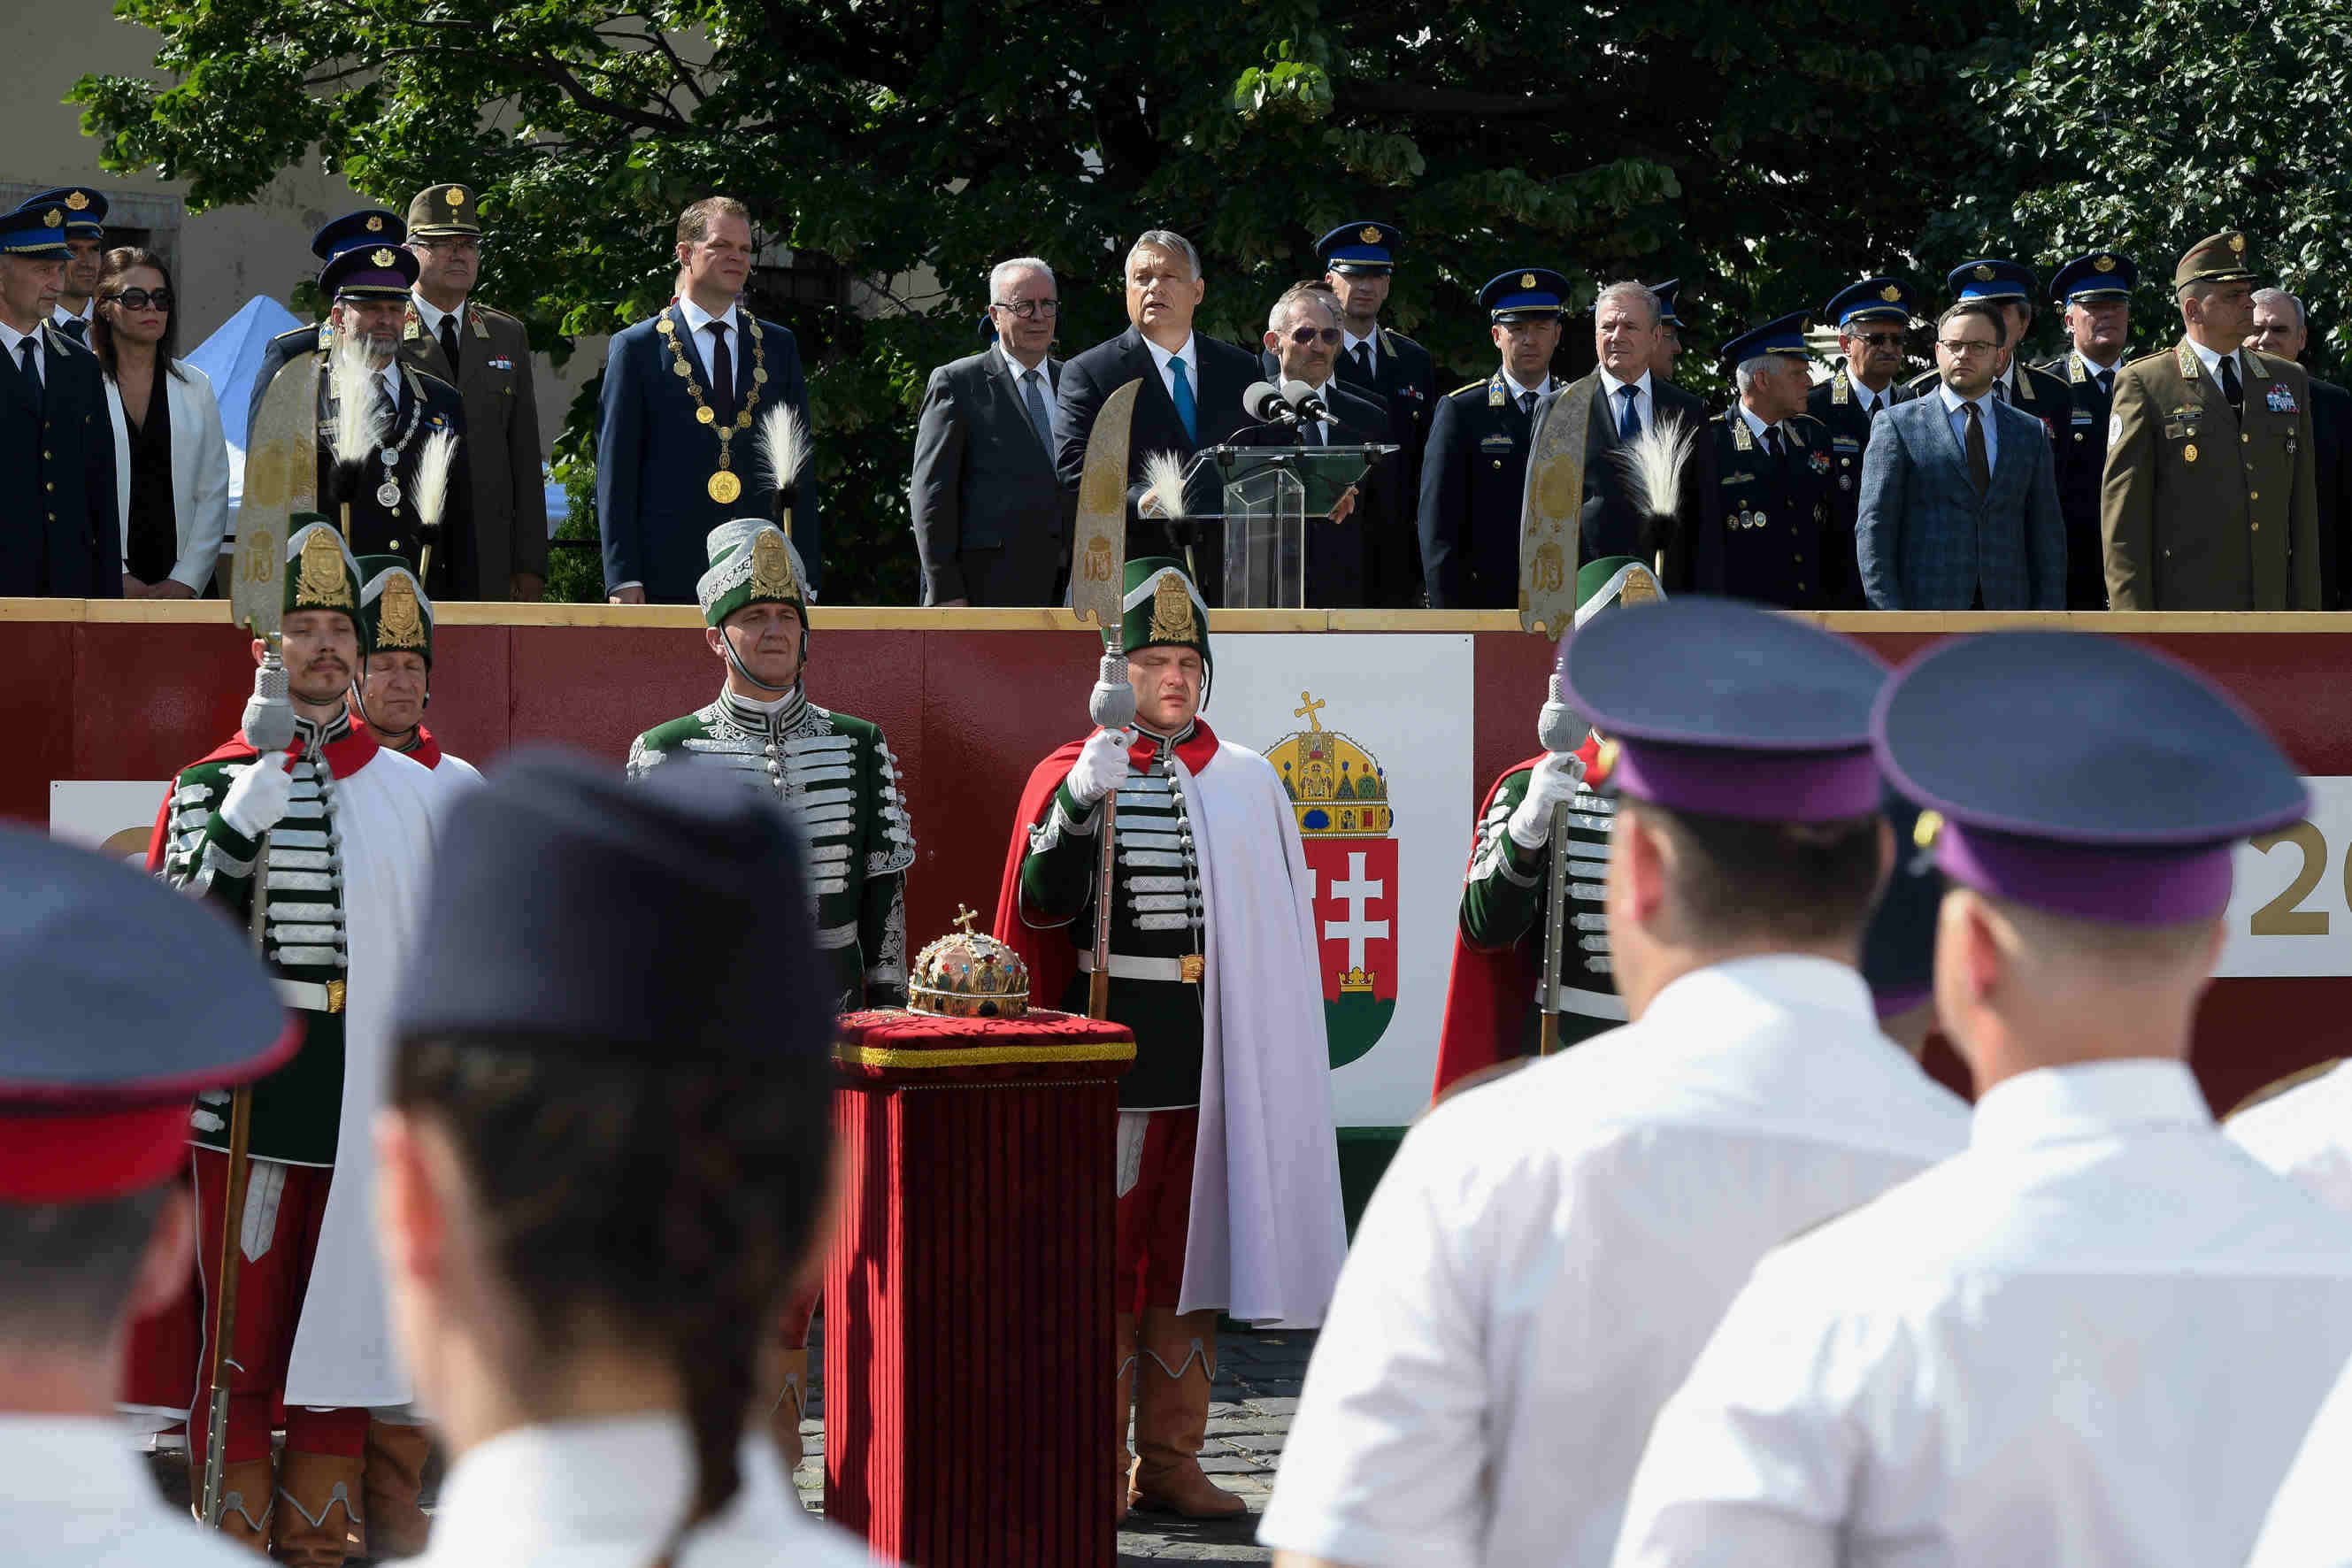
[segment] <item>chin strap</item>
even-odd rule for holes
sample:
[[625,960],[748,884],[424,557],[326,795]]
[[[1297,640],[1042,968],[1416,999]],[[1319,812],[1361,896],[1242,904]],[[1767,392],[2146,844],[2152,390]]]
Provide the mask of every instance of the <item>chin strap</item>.
[[782,686],[772,685],[759,679],[751,672],[739,655],[730,636],[721,628],[721,642],[727,660],[733,670],[751,685],[768,692],[789,693],[804,679],[807,660],[808,635],[804,626],[802,641],[799,667],[793,682]]

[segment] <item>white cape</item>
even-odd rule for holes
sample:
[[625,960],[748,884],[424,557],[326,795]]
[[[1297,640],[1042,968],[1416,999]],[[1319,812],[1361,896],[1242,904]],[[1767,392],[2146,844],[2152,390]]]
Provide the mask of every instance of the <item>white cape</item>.
[[383,1278],[374,1242],[373,1123],[387,1085],[394,993],[421,903],[439,815],[451,793],[428,770],[400,754],[381,747],[364,766],[335,782],[335,816],[341,833],[346,915],[351,953],[344,1018],[346,1059],[334,1171],[311,1274],[291,1352],[284,1396],[287,1405],[332,1408],[398,1405],[413,1396],[391,1338]]
[[1198,845],[1207,929],[1202,1081],[1192,1206],[1179,1311],[1217,1307],[1239,1321],[1267,1327],[1313,1329],[1323,1320],[1346,1251],[1327,1038],[1307,870],[1292,807],[1272,766],[1259,753],[1221,739],[1217,752],[1198,775],[1176,760]]

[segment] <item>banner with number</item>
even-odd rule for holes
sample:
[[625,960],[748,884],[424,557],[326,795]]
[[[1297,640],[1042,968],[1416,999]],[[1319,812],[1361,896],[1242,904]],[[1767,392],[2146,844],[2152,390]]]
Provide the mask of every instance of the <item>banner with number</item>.
[[2352,776],[2306,777],[2314,801],[2310,817],[2287,830],[2241,847],[2236,854],[2234,887],[2228,914],[2228,941],[2217,973],[2223,977],[2336,976],[2352,974]]

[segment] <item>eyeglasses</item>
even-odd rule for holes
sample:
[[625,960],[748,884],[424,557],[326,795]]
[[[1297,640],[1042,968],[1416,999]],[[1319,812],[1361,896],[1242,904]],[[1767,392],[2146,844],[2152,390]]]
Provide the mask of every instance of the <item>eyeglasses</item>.
[[1047,299],[1036,300],[1011,301],[995,301],[992,308],[1004,310],[1022,320],[1034,320],[1042,316],[1051,318],[1058,315],[1059,304],[1057,300]]
[[1901,347],[1905,340],[1904,334],[1898,331],[1848,334],[1856,341],[1869,347]]
[[1957,341],[1953,340],[1939,340],[1938,347],[1956,357],[1960,357],[1973,353],[1990,353],[1997,351],[2000,345],[1989,341],[1979,340]]
[[143,310],[151,308],[167,312],[173,308],[174,297],[170,288],[159,289],[152,291],[144,289],[133,288],[104,296],[107,300],[119,302],[131,310]]
[[1342,331],[1338,329],[1318,329],[1303,326],[1295,329],[1288,334],[1290,342],[1304,347],[1319,342],[1328,345],[1337,345],[1342,339]]

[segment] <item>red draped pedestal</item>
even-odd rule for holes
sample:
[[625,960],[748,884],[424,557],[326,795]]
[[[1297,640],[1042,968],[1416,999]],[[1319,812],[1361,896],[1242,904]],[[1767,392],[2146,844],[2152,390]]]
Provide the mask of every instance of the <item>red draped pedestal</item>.
[[852,1014],[840,1020],[835,1114],[845,1174],[841,1222],[827,1259],[824,1399],[827,1517],[912,1568],[1105,1568],[1115,1560],[1112,1319],[1117,1079],[1134,1061],[1133,1036],[1123,1026],[1041,1010],[1013,1020],[953,1018],[891,1010]]

